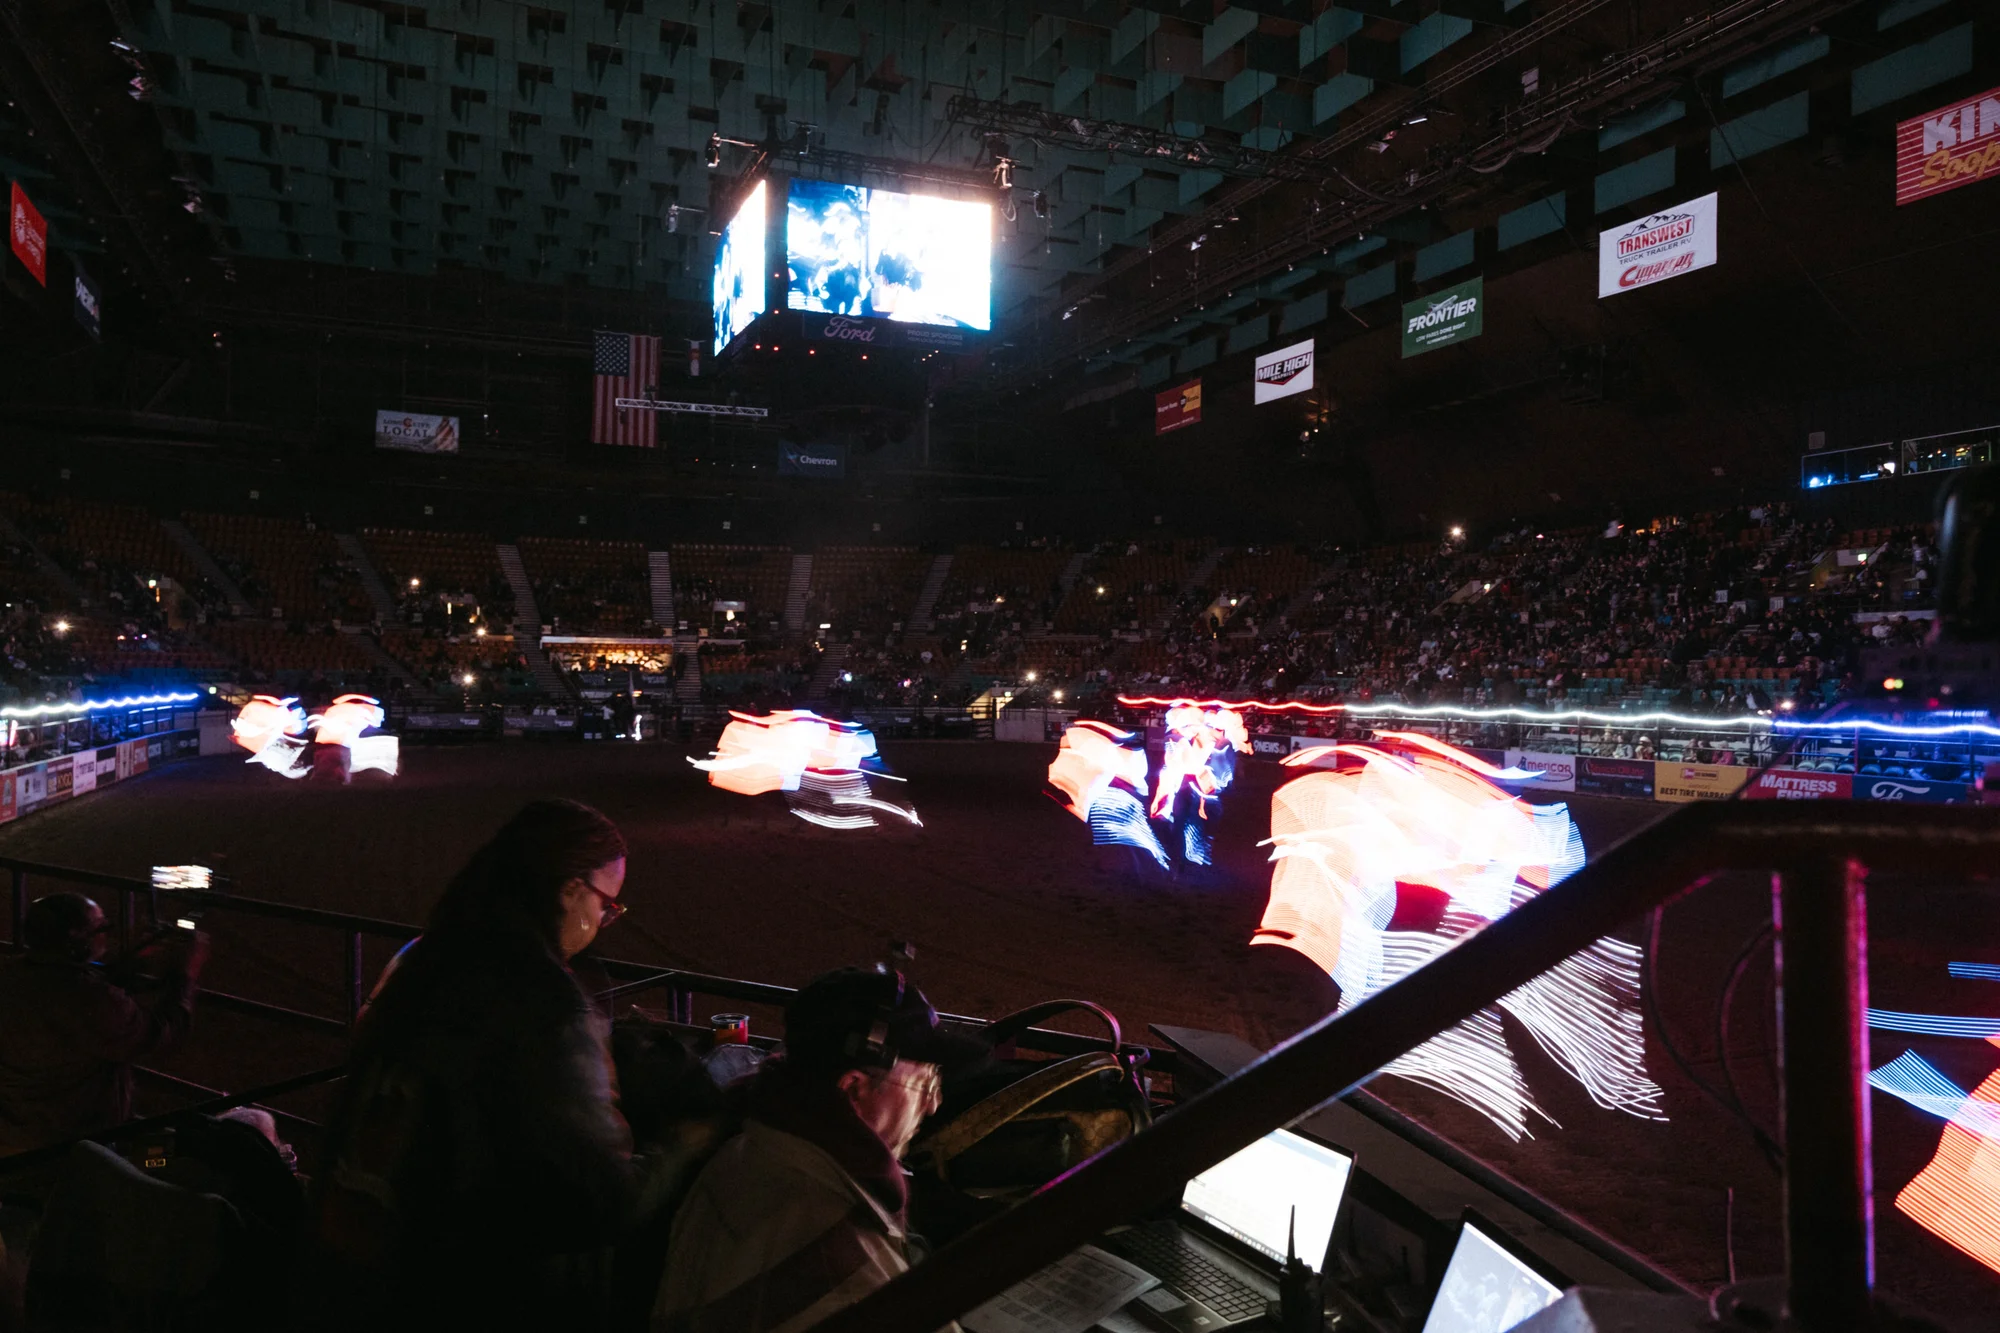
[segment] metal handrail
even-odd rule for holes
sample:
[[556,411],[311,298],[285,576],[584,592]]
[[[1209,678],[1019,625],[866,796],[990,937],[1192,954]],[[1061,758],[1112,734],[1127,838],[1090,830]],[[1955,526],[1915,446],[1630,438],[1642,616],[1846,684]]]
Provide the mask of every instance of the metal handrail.
[[814,1326],[821,1333],[929,1333],[1166,1198],[1194,1175],[1367,1080],[1395,1058],[1491,1004],[1637,916],[1730,869],[1779,870],[1810,886],[1831,857],[1852,856],[1892,869],[1909,868],[1918,856],[1926,873],[1989,875],[2000,869],[2000,820],[1992,811],[1952,807],[1730,802],[1690,805],[1613,846],[1588,866],[1347,1012],[1322,1019],[1139,1134],[1072,1169],[1011,1210],[979,1226],[895,1280]]

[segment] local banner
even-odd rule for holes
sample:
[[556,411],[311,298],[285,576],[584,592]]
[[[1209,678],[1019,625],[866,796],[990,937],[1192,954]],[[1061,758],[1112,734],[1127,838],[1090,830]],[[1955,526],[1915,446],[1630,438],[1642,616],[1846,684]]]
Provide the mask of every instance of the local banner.
[[95,283],[80,265],[74,265],[73,313],[76,321],[95,342],[101,335],[101,314],[99,293]]
[[1847,774],[1785,769],[1771,769],[1760,773],[1756,779],[1748,784],[1743,793],[1745,799],[1834,800],[1852,799],[1853,793],[1853,778]]
[[375,442],[377,447],[427,453],[456,453],[459,449],[459,418],[378,410],[376,415]]
[[1745,767],[1660,761],[1655,763],[1654,792],[1656,800],[1672,803],[1726,799],[1743,787],[1749,772]]
[[1599,238],[1599,298],[1676,277],[1717,263],[1717,195],[1712,193],[1623,226],[1602,231]]
[[1483,275],[1404,305],[1402,355],[1406,358],[1481,335],[1483,328]]
[[1156,395],[1156,436],[1197,423],[1201,420],[1201,379],[1197,379]]
[[2000,174],[2000,87],[1899,123],[1897,131],[1896,203],[1900,206]]
[[1579,757],[1576,762],[1579,766],[1575,780],[1575,791],[1647,799],[1653,796],[1656,771],[1654,761],[1588,757]]
[[1314,341],[1309,339],[1256,357],[1254,369],[1254,404],[1261,404],[1309,391],[1314,387]]
[[10,213],[10,244],[13,252],[38,282],[46,288],[47,224],[17,182],[11,182]]
[[847,450],[845,444],[802,445],[780,440],[778,475],[836,478],[844,476]]

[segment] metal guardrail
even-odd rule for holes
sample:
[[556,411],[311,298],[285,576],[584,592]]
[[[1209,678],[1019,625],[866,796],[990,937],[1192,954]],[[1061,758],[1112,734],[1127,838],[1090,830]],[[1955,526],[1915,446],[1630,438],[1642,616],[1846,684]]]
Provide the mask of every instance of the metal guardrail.
[[871,1295],[814,1326],[819,1333],[928,1333],[1170,1196],[1184,1181],[1369,1078],[1397,1056],[1477,1012],[1633,918],[1731,869],[1775,870],[1781,992],[1784,996],[1783,1105],[1812,1112],[1784,1117],[1790,1310],[1798,1327],[1816,1332],[1867,1326],[1873,1278],[1866,1028],[1864,861],[1879,868],[1980,877],[2000,870],[2000,814],[1982,809],[1811,803],[1693,804],[1616,844],[1575,875],[1344,1014],[1323,1019],[1127,1141],[1083,1163],[1011,1210],[981,1225]]

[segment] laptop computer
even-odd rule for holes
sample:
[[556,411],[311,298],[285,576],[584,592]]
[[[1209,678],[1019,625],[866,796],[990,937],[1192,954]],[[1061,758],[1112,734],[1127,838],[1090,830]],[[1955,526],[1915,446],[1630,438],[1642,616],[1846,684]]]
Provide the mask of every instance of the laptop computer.
[[1423,1328],[1423,1333],[1504,1333],[1558,1300],[1568,1282],[1475,1210],[1467,1209],[1451,1256]]
[[1130,1228],[1105,1238],[1102,1244],[1160,1278],[1161,1286],[1141,1295],[1128,1309],[1175,1333],[1211,1333],[1261,1318],[1277,1292],[1275,1272],[1284,1262],[1290,1237],[1301,1260],[1319,1272],[1325,1260],[1354,1164],[1352,1153],[1279,1129],[1187,1182],[1175,1220]]

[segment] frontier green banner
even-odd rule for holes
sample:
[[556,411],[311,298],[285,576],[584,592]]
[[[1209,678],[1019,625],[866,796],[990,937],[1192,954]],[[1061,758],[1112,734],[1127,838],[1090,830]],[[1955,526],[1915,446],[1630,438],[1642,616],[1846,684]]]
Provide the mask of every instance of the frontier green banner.
[[1402,355],[1406,358],[1480,335],[1483,328],[1483,277],[1476,278],[1404,305]]

